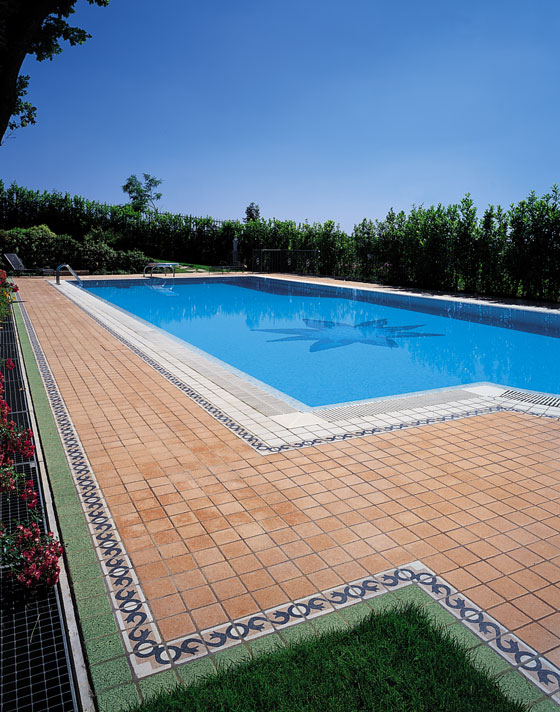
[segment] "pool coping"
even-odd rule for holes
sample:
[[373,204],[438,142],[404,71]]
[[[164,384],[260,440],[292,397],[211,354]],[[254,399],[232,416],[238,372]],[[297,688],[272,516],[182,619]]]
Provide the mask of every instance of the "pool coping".
[[[259,452],[277,452],[400,429],[503,410],[510,410],[560,418],[560,400],[553,395],[515,389],[491,383],[476,383],[463,386],[357,402],[324,408],[295,407],[294,403],[280,399],[254,379],[247,380],[197,349],[190,347],[183,342],[80,289],[67,281],[54,286],[95,321],[224,425]],[[551,311],[540,307],[529,307],[545,314]],[[473,299],[459,301],[478,303]]]
[[[114,709],[115,700],[128,704],[155,693],[183,680],[187,673],[180,670],[203,665],[197,660],[242,660],[252,653],[250,640],[262,638],[260,631],[248,639],[251,616],[207,630],[205,639],[206,655],[191,655],[187,666],[165,663],[157,670],[146,671],[144,658],[135,666],[132,642],[139,642],[128,634],[137,630],[137,626],[127,629],[125,617],[139,612],[135,605],[128,613],[125,606],[131,602],[126,587],[129,579],[134,579],[134,570],[123,571],[122,560],[128,561],[124,547],[116,554],[102,545],[109,540],[107,526],[112,526],[111,537],[116,532],[108,511],[106,516],[101,514],[99,505],[104,503],[93,492],[93,474],[88,469],[88,463],[54,381],[45,381],[49,368],[26,311],[22,303],[22,316],[57,425],[72,474],[82,492],[81,505],[73,485],[71,493],[66,476],[59,492],[54,485],[57,508],[68,538],[68,558],[82,627],[90,660],[93,682],[102,709]],[[428,593],[441,607],[447,602],[447,609],[464,627],[480,626],[477,635],[483,639],[481,625],[495,633],[476,645],[491,646],[491,641],[505,640],[499,654],[521,655],[514,665],[526,678],[539,681],[543,695],[537,699],[532,692],[533,700],[560,703],[560,671],[476,606],[419,561],[407,566],[401,566],[368,577],[388,591],[394,591],[415,584],[432,589]],[[364,590],[359,602],[368,601],[363,580],[343,585],[264,612],[274,634],[275,622],[268,617],[281,609],[304,603],[308,606],[301,622],[317,626],[317,619],[330,613],[338,615],[348,604],[347,586],[361,586]],[[538,675],[548,677],[547,669],[557,681],[556,688],[546,694]],[[207,643],[211,635],[217,635],[224,643],[214,647],[217,652],[208,653]],[[322,597],[331,608],[313,608],[312,601]],[[120,565],[107,565],[107,553],[111,559],[122,554]],[[99,563],[95,567],[93,553],[100,557],[104,581],[99,578]],[[412,581],[408,573],[402,581],[399,573],[411,569],[417,580]],[[89,513],[93,528],[88,533],[84,517]],[[249,630],[244,637],[240,633],[241,624]],[[92,534],[100,545],[93,547]],[[129,644],[124,636],[124,646],[120,636],[126,632]],[[243,645],[243,654],[233,651]],[[121,632],[114,619],[119,616]],[[284,616],[291,611],[282,609]]]

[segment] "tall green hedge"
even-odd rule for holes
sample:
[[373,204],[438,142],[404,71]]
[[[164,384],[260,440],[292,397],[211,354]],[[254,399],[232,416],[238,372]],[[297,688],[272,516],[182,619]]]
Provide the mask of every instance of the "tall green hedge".
[[102,242],[114,250],[139,250],[153,258],[205,264],[230,262],[233,237],[238,238],[240,258],[250,266],[253,248],[319,249],[320,274],[359,278],[389,284],[440,290],[461,290],[491,295],[515,296],[556,301],[560,296],[560,193],[556,185],[542,197],[532,194],[507,210],[491,205],[479,216],[468,194],[457,205],[414,206],[408,213],[390,210],[384,220],[363,220],[348,234],[332,221],[311,224],[274,220],[216,222],[212,219],[163,213],[137,213],[128,206],[111,206],[62,193],[33,191],[13,184],[7,187],[0,181],[0,228],[9,229],[46,225],[57,235],[69,235],[76,241]]

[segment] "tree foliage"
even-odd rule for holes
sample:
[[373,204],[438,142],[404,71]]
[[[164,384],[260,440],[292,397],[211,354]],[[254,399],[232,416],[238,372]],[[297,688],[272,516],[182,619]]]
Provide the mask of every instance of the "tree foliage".
[[[0,0],[0,144],[6,132],[35,123],[36,109],[31,103],[25,100],[30,76],[20,74],[21,67],[27,55],[33,56],[39,61],[49,60],[63,51],[62,42],[67,42],[72,46],[84,43],[91,36],[84,30],[70,25],[67,20],[75,11],[76,0]],[[102,7],[109,5],[109,0],[87,0],[88,3]]]
[[247,223],[254,221],[260,221],[260,208],[256,203],[252,202],[246,207],[245,214],[244,222]]
[[143,173],[143,183],[134,174],[130,176],[122,187],[123,192],[129,195],[130,203],[133,210],[143,213],[150,209],[157,213],[156,201],[160,200],[163,194],[154,190],[163,182],[147,173]]

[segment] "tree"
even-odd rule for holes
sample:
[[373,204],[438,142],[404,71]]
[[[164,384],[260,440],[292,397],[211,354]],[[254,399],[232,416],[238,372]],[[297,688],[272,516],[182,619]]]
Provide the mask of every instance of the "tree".
[[[61,41],[67,41],[73,46],[84,43],[90,36],[85,30],[70,26],[65,20],[73,13],[77,0],[0,0],[0,144],[6,132],[35,123],[36,109],[30,102],[24,100],[29,82],[29,76],[20,74],[21,67],[27,55],[34,55],[38,61],[51,60],[56,55],[62,53]],[[91,5],[105,6],[109,5],[109,0],[87,0]]]
[[161,199],[163,193],[154,192],[157,187],[163,182],[146,173],[143,173],[144,182],[142,184],[136,175],[131,175],[121,189],[129,195],[131,207],[138,212],[145,212],[150,208],[157,213],[157,209],[155,202]]
[[244,222],[246,223],[254,221],[260,221],[260,208],[256,203],[252,202],[246,207],[245,214]]

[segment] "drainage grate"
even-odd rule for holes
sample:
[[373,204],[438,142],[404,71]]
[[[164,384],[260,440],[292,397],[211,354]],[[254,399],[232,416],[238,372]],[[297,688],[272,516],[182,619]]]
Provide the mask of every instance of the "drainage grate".
[[500,397],[513,400],[531,403],[533,404],[560,408],[560,398],[558,397],[545,394],[530,393],[521,391],[509,390],[502,393]]
[[461,389],[448,392],[443,392],[385,400],[377,400],[372,402],[343,406],[323,410],[315,409],[313,414],[330,422],[387,413],[437,405],[470,399],[480,398],[475,394]]
[[14,359],[15,367],[12,371],[5,371],[4,394],[4,398],[9,404],[13,413],[15,413],[28,410],[25,400],[25,392],[23,386],[23,380],[19,362]]
[[[73,672],[59,591],[59,587],[30,594],[18,590],[0,567],[0,711],[5,712],[73,712],[78,709]],[[12,358],[17,368],[6,373],[4,397],[13,410],[10,416],[17,424],[27,428],[30,423],[28,407],[21,370],[18,361],[16,335],[12,322],[3,322],[0,329],[0,359]],[[29,523],[29,510],[19,498],[1,496],[0,501],[0,519],[9,531],[13,531],[16,522]],[[27,460],[18,455],[15,459],[15,469],[33,481],[34,487],[39,494],[40,510],[44,511],[41,484],[35,457]],[[43,516],[38,526],[45,532],[48,525]]]
[[0,637],[0,708],[4,712],[35,712],[46,710],[68,711],[77,709],[74,697],[69,668],[66,661],[65,633],[61,623],[61,615],[57,589],[29,598],[23,598],[0,573],[1,597],[1,617],[2,633]]

